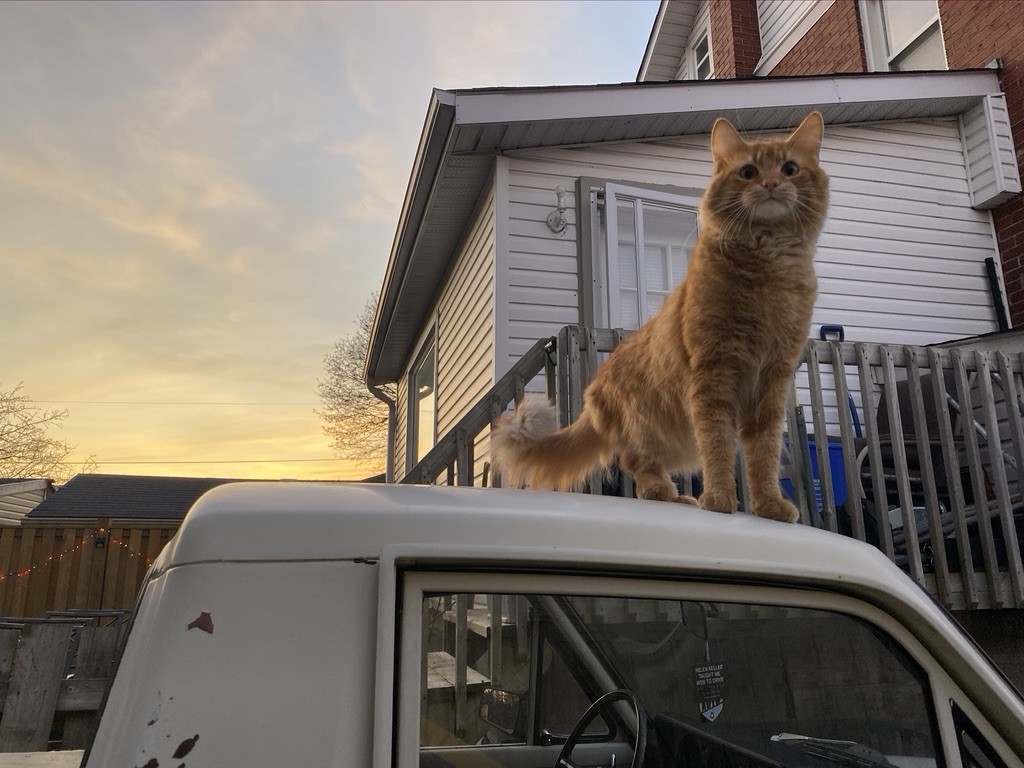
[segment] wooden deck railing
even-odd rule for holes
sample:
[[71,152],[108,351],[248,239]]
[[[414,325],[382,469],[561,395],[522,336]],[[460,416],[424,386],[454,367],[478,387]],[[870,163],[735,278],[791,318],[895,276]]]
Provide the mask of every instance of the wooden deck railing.
[[[796,383],[802,408],[811,412],[810,441],[814,446],[820,514],[817,524],[876,544],[951,609],[1024,607],[1024,574],[1020,548],[1024,535],[1024,508],[1021,497],[1024,448],[1023,357],[995,352],[838,342],[810,341]],[[854,413],[860,413],[863,436],[858,436]]]
[[[801,510],[801,521],[875,544],[950,609],[1024,607],[1024,571],[1020,549],[1024,534],[1024,400],[1024,355],[832,341],[810,341],[793,382],[782,462],[783,486]],[[435,483],[447,471],[448,484],[468,485],[483,475],[476,467],[472,448],[494,419],[521,396],[543,371],[542,389],[557,403],[562,424],[571,422],[582,409],[584,389],[607,354],[627,335],[625,331],[568,326],[556,338],[541,340],[431,451],[402,482]],[[614,492],[633,495],[629,477],[623,475]],[[679,478],[681,489],[691,493],[700,478]],[[739,491],[742,506],[749,511],[749,496],[741,479]],[[592,492],[610,492],[608,483],[593,484]]]

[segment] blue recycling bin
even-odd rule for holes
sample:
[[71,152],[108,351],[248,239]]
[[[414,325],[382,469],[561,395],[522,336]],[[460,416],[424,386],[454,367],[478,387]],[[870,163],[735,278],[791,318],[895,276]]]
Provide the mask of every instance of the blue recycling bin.
[[[829,438],[828,445],[829,466],[831,474],[833,498],[836,506],[842,505],[847,499],[847,490],[842,447],[838,438]],[[818,510],[822,510],[821,481],[819,475],[818,458],[815,441],[809,437],[808,441],[809,459],[812,472],[816,505]],[[791,500],[796,499],[791,478],[781,478],[780,483],[784,494]],[[788,440],[784,448],[789,449]]]

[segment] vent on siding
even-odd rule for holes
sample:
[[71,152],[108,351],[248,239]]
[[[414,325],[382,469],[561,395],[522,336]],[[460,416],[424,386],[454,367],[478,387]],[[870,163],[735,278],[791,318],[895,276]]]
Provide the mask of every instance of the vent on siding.
[[1004,94],[990,94],[985,97],[982,103],[963,115],[961,119],[961,136],[967,165],[969,186],[973,209],[991,209],[1019,194],[1022,189]]

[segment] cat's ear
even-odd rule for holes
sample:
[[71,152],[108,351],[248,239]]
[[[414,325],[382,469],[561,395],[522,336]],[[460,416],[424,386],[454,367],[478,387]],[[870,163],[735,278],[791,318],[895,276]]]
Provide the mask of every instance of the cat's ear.
[[713,125],[710,142],[714,165],[716,171],[728,163],[730,158],[734,155],[748,150],[748,145],[732,125],[725,118],[717,118]]
[[822,141],[824,126],[822,115],[817,111],[813,111],[808,115],[786,140],[786,146],[802,154],[809,155],[817,159]]

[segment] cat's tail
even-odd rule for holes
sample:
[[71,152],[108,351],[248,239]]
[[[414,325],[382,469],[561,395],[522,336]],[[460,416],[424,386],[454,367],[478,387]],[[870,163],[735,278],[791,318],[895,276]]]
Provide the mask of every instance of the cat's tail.
[[502,484],[507,487],[521,487],[526,484],[535,489],[562,490],[578,489],[594,469],[607,463],[611,457],[611,450],[594,427],[589,412],[585,409],[574,423],[562,429],[558,428],[557,411],[546,400],[530,398],[520,404],[515,413],[502,419],[491,433],[492,456],[496,467],[502,474]]

